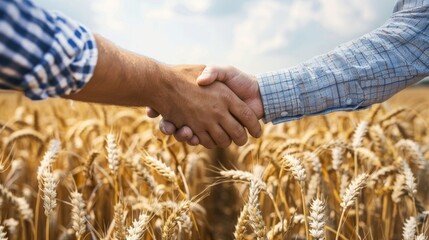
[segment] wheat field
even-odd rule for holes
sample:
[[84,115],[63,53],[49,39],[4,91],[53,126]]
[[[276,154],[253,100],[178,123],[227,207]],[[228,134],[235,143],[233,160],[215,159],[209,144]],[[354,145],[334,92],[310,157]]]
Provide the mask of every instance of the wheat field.
[[157,129],[157,120],[147,118],[144,109],[97,105],[57,99],[33,103],[16,93],[0,93],[0,239],[220,239],[387,239],[422,240],[428,237],[429,191],[427,180],[429,176],[429,100],[426,87],[405,90],[385,103],[357,112],[341,112],[275,125],[265,124],[263,137],[251,140],[243,147],[232,146],[226,149],[207,150],[201,147],[191,147],[164,136]]

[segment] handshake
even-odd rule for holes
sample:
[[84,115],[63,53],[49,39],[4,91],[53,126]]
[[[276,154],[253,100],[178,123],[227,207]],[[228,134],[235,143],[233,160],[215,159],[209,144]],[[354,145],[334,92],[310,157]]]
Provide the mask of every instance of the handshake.
[[[154,118],[161,114],[163,118],[159,126],[161,132],[167,135],[173,135],[179,142],[186,142],[191,145],[196,145],[200,144],[207,148],[227,147],[233,142],[240,146],[247,142],[246,128],[252,137],[260,137],[262,131],[258,119],[262,118],[264,114],[258,83],[256,77],[245,73],[231,66],[178,65],[173,67],[176,76],[174,86],[164,91],[169,91],[168,101],[162,101],[164,106],[158,108],[148,107],[148,116]],[[188,87],[182,89],[182,84]]]

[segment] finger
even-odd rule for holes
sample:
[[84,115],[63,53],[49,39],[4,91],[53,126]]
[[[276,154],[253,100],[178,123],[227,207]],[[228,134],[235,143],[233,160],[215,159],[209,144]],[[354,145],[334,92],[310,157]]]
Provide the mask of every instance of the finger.
[[207,132],[198,132],[200,133],[196,134],[200,141],[200,144],[209,149],[212,149],[216,147],[216,145],[215,143]]
[[230,104],[230,111],[243,126],[246,127],[249,132],[253,137],[257,138],[261,136],[262,132],[261,126],[256,115],[255,114],[245,103],[240,100],[236,100],[233,104]]
[[173,135],[176,131],[177,130],[176,126],[172,123],[166,120],[162,119],[159,124],[159,128],[162,133],[166,135]]
[[193,146],[197,146],[200,142],[197,136],[195,135],[193,135],[191,139],[187,141],[188,144]]
[[227,78],[228,72],[232,70],[232,67],[211,66],[207,66],[200,75],[197,79],[197,84],[201,86],[205,85],[209,85],[215,81],[223,81],[221,82],[228,80]]
[[193,136],[193,131],[187,126],[183,126],[174,133],[174,137],[175,137],[177,141],[182,142],[190,141]]
[[159,116],[160,114],[155,110],[152,108],[148,107],[146,108],[147,114],[150,118],[155,118]]
[[221,148],[225,148],[229,146],[230,145],[232,140],[222,127],[220,125],[216,125],[211,129],[209,131],[210,135],[212,139],[213,139],[217,146]]
[[247,141],[248,140],[247,133],[245,129],[235,118],[231,117],[232,118],[225,118],[221,123],[222,128],[227,132],[236,145],[240,146],[244,145]]

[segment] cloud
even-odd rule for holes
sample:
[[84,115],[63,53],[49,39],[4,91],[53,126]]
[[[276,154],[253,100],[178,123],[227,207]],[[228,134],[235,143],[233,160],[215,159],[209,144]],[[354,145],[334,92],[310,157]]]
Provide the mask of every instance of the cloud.
[[339,35],[343,35],[348,36],[367,30],[368,25],[370,25],[375,19],[374,7],[372,6],[372,2],[369,0],[350,0],[346,1],[340,0],[320,0],[320,10],[317,12],[318,16],[319,23],[324,27],[330,31],[335,33]]
[[367,30],[369,24],[375,20],[375,14],[370,0],[351,0],[347,1],[339,0],[294,0],[290,1],[266,0],[264,1],[257,1],[248,6],[246,14],[242,22],[235,27],[234,39],[233,56],[243,56],[248,57],[250,52],[257,56],[263,54],[287,47],[290,43],[290,36],[304,29],[310,31],[316,24],[324,28],[328,31],[338,36],[347,37]]
[[145,13],[148,18],[155,19],[170,20],[176,17],[187,16],[201,15],[206,12],[211,5],[213,0],[163,0],[165,1],[160,1],[160,5],[155,7],[149,8],[145,8]]
[[119,0],[105,0],[101,1],[91,1],[89,6],[93,9],[94,13],[94,19],[96,27],[99,31],[108,32],[118,32],[125,28],[124,21],[121,21],[123,10],[123,1]]

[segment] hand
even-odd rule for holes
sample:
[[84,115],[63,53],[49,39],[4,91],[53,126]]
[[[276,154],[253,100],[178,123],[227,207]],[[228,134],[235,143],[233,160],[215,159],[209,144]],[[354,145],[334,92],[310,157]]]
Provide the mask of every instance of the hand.
[[[173,68],[176,73],[177,79],[171,82],[175,83],[167,89],[172,88],[171,90],[165,91],[160,91],[160,94],[165,93],[165,96],[159,98],[164,103],[152,110],[161,113],[165,120],[178,127],[186,126],[191,129],[191,138],[196,135],[198,142],[208,148],[212,148],[216,146],[223,147],[229,146],[231,142],[231,138],[236,144],[241,145],[247,142],[247,136],[243,126],[245,126],[253,136],[259,136],[262,132],[257,118],[253,111],[242,101],[226,86],[220,83],[208,83],[204,86],[199,87],[195,82],[196,77],[201,73],[202,68],[197,66],[182,65]],[[181,130],[186,134],[186,131]]]
[[[262,102],[259,91],[259,87],[255,76],[250,75],[230,66],[210,66],[205,68],[201,75],[197,78],[197,83],[202,86],[211,84],[216,80],[223,82],[242,100],[250,107],[259,119],[263,117],[263,109]],[[177,130],[175,125],[163,119],[160,123],[160,130],[165,134],[169,135],[173,134],[178,141],[186,141],[191,145],[198,145],[199,141],[198,137],[193,134],[191,128],[185,126]],[[159,114],[155,110],[148,108],[148,116],[153,117],[157,117]],[[252,135],[255,137],[260,137],[258,136]]]
[[203,145],[209,148],[217,146],[226,147],[231,143],[231,138],[238,143],[244,143],[248,140],[244,126],[253,134],[260,134],[261,129],[258,120],[250,108],[243,102],[229,89],[224,85],[220,83],[202,87],[198,86],[195,82],[196,77],[201,73],[205,66],[201,65],[194,65],[170,66],[158,62],[150,58],[138,55],[120,48],[98,35],[94,35],[97,41],[98,55],[97,63],[93,75],[87,84],[79,91],[62,97],[75,100],[127,106],[148,106],[152,108],[177,127],[189,126]]

